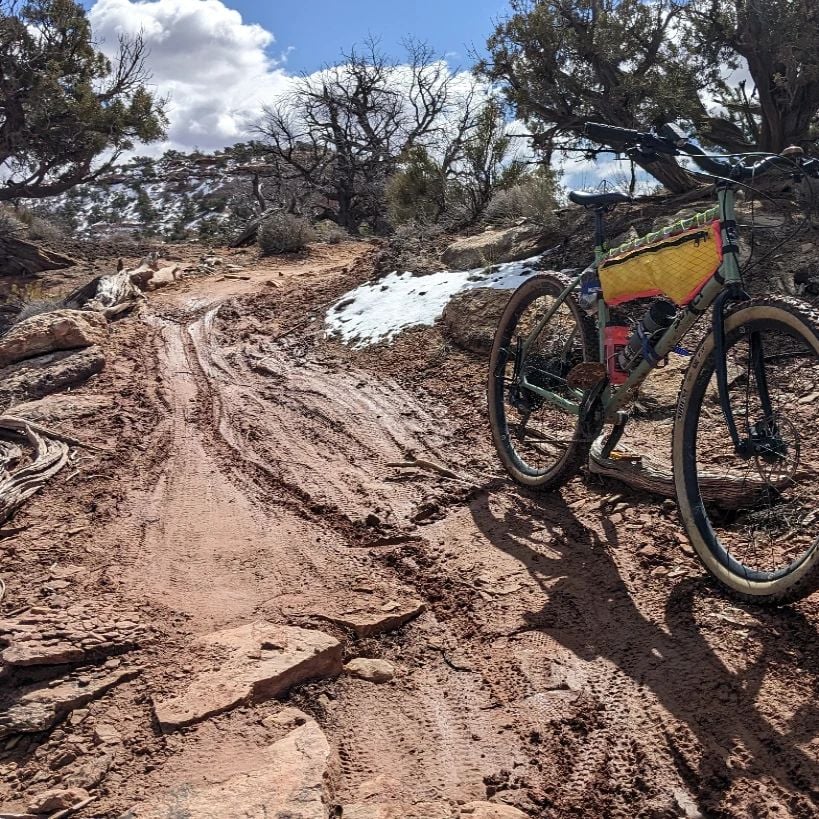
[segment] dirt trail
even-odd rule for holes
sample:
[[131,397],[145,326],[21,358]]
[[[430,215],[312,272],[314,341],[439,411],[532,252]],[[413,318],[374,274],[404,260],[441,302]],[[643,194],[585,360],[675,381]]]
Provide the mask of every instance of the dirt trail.
[[[123,541],[140,532],[141,548],[131,550],[124,581],[134,600],[146,598],[185,617],[194,635],[259,617],[302,624],[345,607],[357,582],[382,600],[399,599],[410,592],[397,573],[370,554],[408,537],[419,496],[427,496],[428,475],[391,481],[396,471],[387,465],[412,457],[440,459],[440,422],[401,386],[352,367],[317,362],[297,344],[283,351],[270,343],[221,345],[215,328],[228,293],[222,288],[163,294],[146,320],[155,330],[161,396],[168,408],[153,437],[166,454],[154,487],[145,499],[134,497]],[[466,683],[437,655],[430,668],[388,688],[342,679],[332,700],[339,705],[325,718],[337,743],[340,765],[337,800],[354,802],[366,796],[379,802],[467,801],[486,797],[484,781],[521,754],[514,733],[499,741],[504,729],[479,678]],[[413,626],[444,641],[456,639],[430,612]],[[424,665],[422,658],[411,656],[401,663]],[[214,769],[222,766],[221,756],[213,749]]]
[[[180,283],[152,296],[142,320],[121,323],[122,343],[141,364],[110,375],[124,417],[146,414],[137,425],[145,439],[113,473],[98,476],[64,498],[66,511],[117,486],[115,511],[87,536],[92,556],[104,550],[118,570],[107,574],[115,594],[153,618],[157,639],[140,657],[147,669],[140,680],[118,690],[96,716],[116,723],[126,742],[90,816],[116,816],[144,795],[194,776],[206,782],[246,763],[264,742],[260,708],[243,708],[164,738],[151,726],[150,700],[213,662],[189,650],[191,637],[258,619],[327,630],[344,640],[346,658],[369,655],[394,662],[397,678],[382,686],[345,676],[300,686],[289,699],[318,719],[334,753],[330,816],[344,816],[343,805],[368,804],[371,816],[454,816],[457,804],[485,798],[516,806],[532,817],[815,817],[819,792],[816,693],[819,671],[815,600],[781,613],[736,607],[713,593],[688,553],[672,511],[608,485],[572,482],[561,493],[541,498],[511,485],[499,474],[483,423],[483,362],[445,346],[435,329],[415,331],[389,348],[355,353],[322,337],[322,312],[331,301],[367,275],[368,245],[347,244],[315,254],[301,265],[250,266],[246,278],[209,277]],[[361,638],[329,622],[364,598],[389,608],[393,601],[422,600],[426,611],[399,630]],[[443,465],[456,477],[407,466],[414,458]],[[30,509],[33,519],[45,509],[42,498]],[[377,805],[392,805],[395,813],[376,813]]]

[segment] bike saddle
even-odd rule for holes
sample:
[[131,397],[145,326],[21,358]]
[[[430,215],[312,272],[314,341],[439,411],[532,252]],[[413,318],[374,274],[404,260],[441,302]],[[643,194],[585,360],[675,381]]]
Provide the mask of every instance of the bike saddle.
[[586,207],[605,207],[617,204],[631,201],[631,197],[625,194],[618,192],[604,192],[570,191],[568,195],[569,200],[574,203]]

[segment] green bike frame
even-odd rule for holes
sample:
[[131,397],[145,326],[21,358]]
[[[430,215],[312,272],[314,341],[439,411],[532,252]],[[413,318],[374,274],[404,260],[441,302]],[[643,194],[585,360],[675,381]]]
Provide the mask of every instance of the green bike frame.
[[[700,216],[701,219],[719,217],[724,255],[720,267],[688,305],[679,312],[670,326],[655,345],[656,357],[661,360],[673,351],[686,334],[726,288],[742,284],[737,251],[737,237],[735,215],[736,188],[731,184],[725,183],[717,188],[718,205]],[[617,422],[621,410],[655,365],[644,359],[630,374],[627,380],[620,386],[607,385],[601,396],[605,422]],[[595,247],[595,261],[572,280],[522,343],[521,352],[524,359],[528,349],[560,306],[579,285],[584,275],[597,269],[606,254],[603,244]],[[526,381],[525,373],[520,373],[520,385],[570,414],[580,415],[585,393],[581,390],[573,390],[577,397],[575,401]],[[604,331],[609,319],[609,310],[602,297],[598,297],[597,322],[599,333],[599,363],[605,364]],[[697,217],[679,223],[682,230],[696,223]]]

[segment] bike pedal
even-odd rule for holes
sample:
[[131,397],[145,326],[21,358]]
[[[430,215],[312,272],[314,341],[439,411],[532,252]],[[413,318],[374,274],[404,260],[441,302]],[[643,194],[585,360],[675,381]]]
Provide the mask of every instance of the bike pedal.
[[577,389],[588,389],[595,386],[607,377],[605,364],[592,362],[585,362],[575,365],[566,377],[566,382],[569,387]]

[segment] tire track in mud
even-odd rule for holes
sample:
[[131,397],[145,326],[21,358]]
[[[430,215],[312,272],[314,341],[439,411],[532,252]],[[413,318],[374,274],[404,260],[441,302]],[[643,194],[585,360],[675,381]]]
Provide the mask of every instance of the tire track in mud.
[[298,498],[352,523],[360,523],[373,513],[387,526],[404,528],[417,508],[418,487],[427,481],[390,480],[396,473],[388,464],[405,461],[409,455],[440,460],[445,439],[436,432],[441,420],[428,412],[414,397],[394,382],[372,379],[365,371],[331,369],[300,354],[278,348],[265,350],[242,348],[222,352],[213,331],[218,307],[191,326],[190,335],[201,371],[211,394],[219,436],[240,459],[262,469]]

